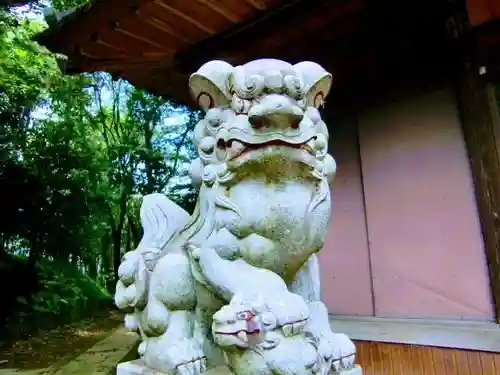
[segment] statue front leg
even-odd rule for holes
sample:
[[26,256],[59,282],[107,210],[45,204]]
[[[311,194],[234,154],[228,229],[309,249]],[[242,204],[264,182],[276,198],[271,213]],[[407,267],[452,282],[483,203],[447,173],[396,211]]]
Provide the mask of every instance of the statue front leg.
[[200,342],[200,335],[197,335],[196,312],[196,295],[195,282],[192,275],[189,260],[186,254],[180,252],[165,255],[157,264],[151,277],[148,300],[148,304],[145,309],[143,320],[147,331],[156,332],[156,337],[150,337],[141,344],[140,353],[146,365],[152,369],[173,375],[188,375],[206,372],[206,357],[203,351],[203,342]]
[[328,309],[320,299],[320,274],[317,256],[314,253],[298,272],[294,280],[290,283],[289,288],[290,291],[299,295],[307,301],[310,311],[310,317],[305,330],[318,340],[319,346],[319,351],[325,358],[327,362],[331,361],[333,370],[340,370],[354,366],[356,349],[354,345],[347,335],[339,333],[332,332],[329,321]]
[[198,301],[196,308],[195,337],[198,337],[198,341],[203,343],[203,352],[205,353],[207,361],[207,366],[210,368],[216,367],[224,364],[224,358],[221,350],[215,343],[212,336],[211,328],[213,315],[227,302],[218,298],[212,291],[208,290],[206,286],[198,282],[196,284],[196,292]]

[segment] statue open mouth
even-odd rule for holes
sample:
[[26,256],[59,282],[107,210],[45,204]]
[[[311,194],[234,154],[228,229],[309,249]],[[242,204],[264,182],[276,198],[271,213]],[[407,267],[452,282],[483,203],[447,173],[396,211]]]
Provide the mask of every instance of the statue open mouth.
[[245,330],[241,330],[233,332],[214,332],[214,334],[221,335],[231,336],[235,336],[239,337],[243,339],[245,337],[249,335],[256,335],[260,334],[260,330],[258,329],[251,331]]
[[280,140],[273,140],[259,144],[255,144],[243,143],[245,146],[247,151],[265,148],[274,146],[279,147],[286,147],[298,149],[303,149],[311,153],[314,151],[307,143],[311,140],[316,138],[314,137],[309,140],[301,143],[295,144]]
[[256,329],[251,331],[247,330],[243,329],[245,330],[241,330],[233,332],[218,332],[216,331],[212,334],[217,335],[229,337],[233,337],[239,340],[242,344],[239,345],[243,345],[247,346],[250,342],[254,340],[254,338],[257,339],[261,332],[260,329]]
[[216,145],[219,150],[225,150],[229,161],[243,156],[253,151],[276,148],[284,148],[302,150],[314,156],[314,150],[311,144],[317,137],[313,136],[305,141],[294,143],[280,139],[273,139],[268,141],[257,143],[251,143],[243,141],[239,139],[229,139],[227,142],[220,138]]

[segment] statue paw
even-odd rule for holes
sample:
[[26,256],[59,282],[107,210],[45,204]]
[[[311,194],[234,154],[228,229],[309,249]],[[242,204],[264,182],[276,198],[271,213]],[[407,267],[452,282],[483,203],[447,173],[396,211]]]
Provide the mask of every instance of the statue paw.
[[124,320],[124,322],[125,328],[131,331],[136,332],[139,330],[139,321],[136,315],[134,314],[126,314]]
[[150,342],[141,349],[144,354],[143,358],[148,366],[159,371],[174,375],[198,375],[206,372],[207,368],[206,358],[200,346],[196,340],[190,339],[182,339],[175,342],[166,343],[161,341]]
[[331,361],[333,370],[337,371],[349,368],[353,366],[355,361],[356,349],[354,344],[347,335],[343,334],[333,334],[326,335],[320,339],[319,352],[326,360]]
[[344,369],[348,369],[354,366],[355,362],[355,354],[351,354],[351,355],[337,359],[332,361],[332,364],[331,369],[334,371],[340,371]]
[[206,372],[206,359],[203,352],[199,346],[192,340],[185,339],[178,342],[174,345],[166,349],[166,353],[170,368],[176,369],[176,375],[197,375]]
[[305,320],[283,325],[281,329],[283,334],[285,337],[289,337],[297,335],[301,333],[304,329],[308,321]]
[[207,368],[206,362],[206,358],[202,357],[204,358],[198,358],[186,363],[180,364],[177,368],[177,375],[196,375],[201,374],[206,372]]

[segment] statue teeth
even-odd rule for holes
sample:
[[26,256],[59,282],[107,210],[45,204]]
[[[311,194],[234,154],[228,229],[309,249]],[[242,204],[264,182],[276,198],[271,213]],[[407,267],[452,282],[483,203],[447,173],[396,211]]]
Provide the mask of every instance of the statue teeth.
[[285,337],[289,337],[293,335],[294,333],[293,334],[294,329],[293,328],[293,324],[287,324],[283,326],[282,327],[282,331]]
[[246,343],[247,341],[248,343],[248,338],[246,332],[244,331],[240,331],[237,333],[237,337],[238,337],[243,341]]
[[306,321],[302,321],[293,324],[293,334],[296,335],[302,332],[306,324]]
[[305,144],[301,146],[301,148],[308,152],[312,153],[313,151],[312,147],[307,144]]

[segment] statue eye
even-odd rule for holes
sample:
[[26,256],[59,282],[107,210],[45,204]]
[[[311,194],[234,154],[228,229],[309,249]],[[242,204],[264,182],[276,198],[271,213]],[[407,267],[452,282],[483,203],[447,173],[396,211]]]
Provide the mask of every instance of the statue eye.
[[210,127],[215,129],[216,128],[222,123],[221,115],[221,111],[217,108],[214,108],[209,110],[206,114],[205,119]]
[[245,312],[239,312],[237,315],[238,320],[247,320],[245,321],[251,320],[255,316],[252,312],[248,311],[243,311]]
[[202,151],[207,154],[211,154],[214,150],[216,142],[214,137],[205,137],[200,141],[199,148]]
[[247,114],[250,109],[252,104],[250,100],[246,100],[241,98],[236,95],[233,95],[231,106],[231,107],[235,113],[240,114]]
[[302,84],[299,78],[295,76],[291,75],[288,75],[284,77],[284,81],[286,94],[287,94],[291,97],[297,100],[301,100],[304,96],[304,92],[302,90]]

